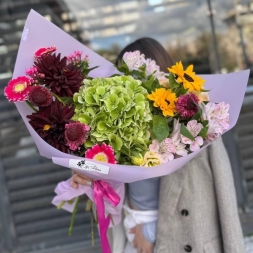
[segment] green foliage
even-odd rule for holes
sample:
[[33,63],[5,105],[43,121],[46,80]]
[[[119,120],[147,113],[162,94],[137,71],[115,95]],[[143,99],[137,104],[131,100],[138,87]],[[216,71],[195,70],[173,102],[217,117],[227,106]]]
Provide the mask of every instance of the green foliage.
[[195,139],[189,131],[184,124],[181,124],[181,126],[180,133],[184,136],[188,138],[193,141],[195,140]]
[[155,115],[153,118],[153,124],[152,133],[160,143],[161,142],[166,138],[169,136],[169,131],[167,119],[164,117],[159,115]]

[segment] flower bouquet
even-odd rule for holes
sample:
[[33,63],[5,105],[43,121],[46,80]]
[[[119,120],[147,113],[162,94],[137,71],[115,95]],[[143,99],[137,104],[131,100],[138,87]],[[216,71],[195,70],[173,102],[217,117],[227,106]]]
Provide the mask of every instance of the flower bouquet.
[[[169,73],[163,73],[152,59],[147,59],[138,51],[125,53],[121,65],[117,68],[66,34],[32,10],[26,22],[21,41],[13,77],[5,89],[5,94],[9,101],[14,101],[41,154],[55,163],[87,175],[97,180],[90,186],[81,186],[77,189],[71,188],[69,180],[58,184],[53,204],[75,213],[80,195],[86,194],[96,204],[99,228],[103,252],[111,252],[106,236],[106,232],[112,218],[115,225],[119,222],[124,195],[124,183],[136,181],[169,174],[179,169],[213,141],[235,125],[241,107],[248,78],[249,70],[227,75],[209,75],[202,77],[195,75],[192,64],[186,70],[180,62],[168,68]],[[38,31],[37,26],[47,32],[47,36]]]

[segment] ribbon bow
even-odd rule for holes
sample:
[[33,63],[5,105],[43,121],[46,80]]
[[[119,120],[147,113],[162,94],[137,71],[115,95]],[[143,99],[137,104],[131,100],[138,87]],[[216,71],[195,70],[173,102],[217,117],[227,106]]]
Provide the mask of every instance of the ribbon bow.
[[110,202],[113,206],[117,206],[120,202],[120,197],[110,185],[109,183],[99,180],[93,182],[94,192],[94,201],[96,205],[97,209],[100,237],[102,248],[102,252],[105,253],[111,253],[109,242],[107,236],[107,232],[110,222],[110,216],[105,217],[105,210],[104,199],[105,199]]

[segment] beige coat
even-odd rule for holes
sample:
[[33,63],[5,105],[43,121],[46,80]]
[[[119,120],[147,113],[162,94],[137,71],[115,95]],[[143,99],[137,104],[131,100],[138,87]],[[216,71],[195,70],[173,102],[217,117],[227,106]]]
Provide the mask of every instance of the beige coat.
[[245,252],[241,228],[238,216],[234,185],[232,173],[228,157],[221,138],[220,138],[212,144],[182,168],[171,174],[162,178],[160,188],[159,213],[157,231],[157,253],[178,253],[183,252],[206,253],[241,253]]
[[[181,253],[185,252],[200,253],[245,253],[241,228],[238,216],[234,185],[232,173],[228,157],[221,138],[204,150],[182,168],[172,174],[162,177],[160,189],[158,223],[157,230],[156,253]],[[108,234],[113,253],[124,253],[125,239],[122,223],[109,230]]]

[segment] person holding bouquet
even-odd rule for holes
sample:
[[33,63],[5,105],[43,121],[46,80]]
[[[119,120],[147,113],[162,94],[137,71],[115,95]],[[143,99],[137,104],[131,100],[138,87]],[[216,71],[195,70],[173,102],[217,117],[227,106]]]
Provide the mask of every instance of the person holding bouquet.
[[[126,252],[127,253],[152,253],[155,251],[159,253],[191,252],[204,253],[241,253],[245,251],[240,223],[238,215],[232,172],[227,154],[221,138],[219,138],[179,170],[161,178],[153,178],[128,184],[128,190],[124,208],[126,216],[124,220],[125,231],[127,236],[128,241],[125,248],[125,239],[115,237],[121,235],[117,227],[117,233],[113,233],[112,245],[117,243],[117,247],[112,247],[116,253]],[[167,72],[167,67],[172,65],[172,61],[166,51],[156,40],[149,38],[142,38],[125,47],[119,55],[115,64],[120,65],[121,60],[126,52],[132,52],[137,50],[147,58],[148,64],[157,66],[158,81],[165,86],[169,85],[168,79],[158,75],[162,72]],[[77,188],[79,184],[90,185],[93,179],[74,172],[71,181],[72,187]],[[132,218],[137,214],[141,214],[142,219],[147,214],[146,222],[140,223]],[[201,101],[209,100],[206,92],[196,94]],[[152,216],[152,221],[149,222],[150,216]]]

